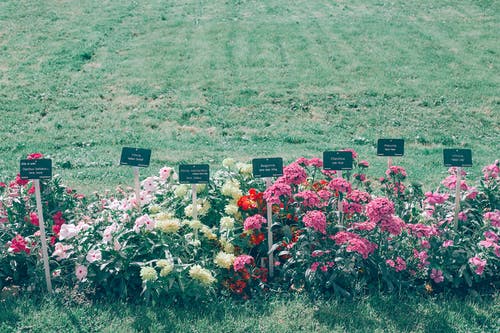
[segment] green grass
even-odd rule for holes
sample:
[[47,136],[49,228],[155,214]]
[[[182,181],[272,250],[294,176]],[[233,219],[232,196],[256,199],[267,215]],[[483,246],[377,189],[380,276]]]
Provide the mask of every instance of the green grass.
[[210,304],[191,304],[177,307],[136,305],[113,302],[94,302],[84,301],[78,305],[72,298],[69,302],[63,294],[52,298],[47,297],[36,299],[23,296],[0,303],[0,330],[4,332],[10,331],[27,332],[61,331],[68,332],[278,332],[445,332],[497,332],[500,328],[500,304],[497,296],[484,298],[434,297],[416,296],[412,297],[382,296],[371,296],[356,301],[340,299],[313,301],[303,296],[275,296],[267,300],[253,300],[249,302],[237,302],[222,298]]
[[131,182],[131,171],[117,166],[122,145],[153,148],[152,166],[143,175],[155,174],[159,167],[184,161],[210,163],[216,168],[224,157],[236,157],[248,162],[252,157],[281,156],[288,162],[300,156],[320,157],[323,151],[351,147],[372,163],[372,175],[381,175],[387,161],[374,155],[377,138],[394,137],[406,139],[406,156],[394,161],[407,168],[411,179],[425,181],[427,188],[435,187],[443,176],[442,149],[446,147],[465,147],[473,149],[474,166],[470,171],[477,176],[482,166],[498,158],[500,112],[498,59],[500,51],[498,40],[500,5],[499,1],[475,0],[389,1],[373,0],[329,1],[325,0],[209,1],[198,0],[113,2],[109,1],[5,1],[0,1],[0,179],[7,180],[17,173],[19,160],[31,152],[43,152],[53,158],[57,170],[70,185],[89,192]]

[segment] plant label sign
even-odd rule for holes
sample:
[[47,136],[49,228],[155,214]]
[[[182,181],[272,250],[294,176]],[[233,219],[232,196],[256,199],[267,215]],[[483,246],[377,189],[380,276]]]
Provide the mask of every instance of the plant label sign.
[[123,147],[120,160],[120,165],[127,165],[137,167],[148,167],[150,163],[151,151],[150,149],[133,148],[127,147]]
[[186,164],[184,165],[179,165],[179,179],[180,183],[191,184],[207,184],[209,181],[209,164]]
[[48,179],[52,178],[52,159],[25,159],[20,161],[20,178],[24,180],[31,180]]
[[404,140],[402,139],[379,139],[377,145],[377,156],[403,156],[404,154]]
[[323,154],[323,166],[324,170],[351,170],[353,167],[353,161],[352,152],[348,151],[325,151]]
[[283,175],[283,158],[257,158],[252,160],[253,174],[254,178],[259,178],[278,177]]
[[444,165],[447,167],[472,167],[472,153],[471,149],[443,149]]

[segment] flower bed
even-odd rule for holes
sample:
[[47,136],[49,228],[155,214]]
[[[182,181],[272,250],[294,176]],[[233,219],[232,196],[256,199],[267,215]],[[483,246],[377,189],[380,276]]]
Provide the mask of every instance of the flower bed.
[[[142,180],[140,198],[135,198],[134,190],[120,188],[88,198],[63,185],[59,176],[42,183],[43,207],[48,230],[50,264],[53,286],[81,289],[94,295],[130,299],[138,297],[162,301],[205,299],[217,294],[247,298],[264,292],[306,291],[316,295],[327,294],[350,295],[382,290],[431,290],[497,289],[500,275],[500,212],[499,161],[485,167],[483,177],[472,183],[462,175],[459,223],[454,227],[456,168],[451,168],[447,177],[436,191],[423,193],[419,185],[406,183],[407,172],[401,167],[392,165],[379,180],[368,179],[365,173],[370,163],[358,159],[353,151],[355,169],[341,175],[322,169],[322,160],[300,158],[284,168],[284,174],[266,189],[263,182],[252,177],[251,166],[226,159],[207,186],[197,186],[197,219],[193,219],[191,188],[178,182],[173,168],[163,167],[157,175]],[[33,184],[18,177],[8,184],[0,183],[0,240],[3,244],[0,265],[0,288],[15,285],[31,290],[42,290],[45,285]],[[267,235],[269,226],[273,235],[274,275],[269,275]],[[267,203],[272,204],[272,221],[267,220]],[[138,200],[143,210],[136,209]]]

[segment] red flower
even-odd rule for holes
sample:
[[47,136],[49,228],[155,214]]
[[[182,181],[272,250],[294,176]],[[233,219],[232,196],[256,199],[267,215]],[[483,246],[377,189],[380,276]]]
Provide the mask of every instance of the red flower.
[[264,241],[265,239],[265,234],[263,233],[260,233],[256,234],[252,234],[250,237],[250,242],[254,245],[258,245]]
[[29,155],[28,154],[27,159],[39,159],[43,158],[43,154],[39,153],[33,153]]
[[10,250],[14,253],[19,253],[22,251],[23,251],[27,254],[31,253],[30,252],[30,249],[26,247],[27,243],[25,239],[20,235],[16,235],[12,240],[9,249]]
[[55,213],[53,216],[53,220],[55,224],[60,226],[66,222],[62,216],[62,212],[60,211],[59,211]]
[[16,175],[15,184],[16,184],[20,186],[24,186],[29,183],[29,180],[24,180],[20,178],[20,174],[18,174]]

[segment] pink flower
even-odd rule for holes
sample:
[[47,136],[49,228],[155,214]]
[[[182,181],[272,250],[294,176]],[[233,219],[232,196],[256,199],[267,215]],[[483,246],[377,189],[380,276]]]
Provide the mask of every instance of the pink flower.
[[385,172],[388,177],[391,177],[398,176],[398,178],[402,179],[406,178],[407,174],[404,168],[400,166],[391,166],[390,168],[385,171],[387,172]]
[[443,248],[446,248],[450,246],[453,246],[454,242],[453,240],[445,240],[442,245]]
[[396,272],[402,271],[406,269],[407,267],[406,263],[402,258],[398,256],[396,259]]
[[370,231],[376,228],[376,223],[369,221],[365,221],[367,222],[363,222],[353,223],[352,225],[353,229],[358,230],[363,230]]
[[431,263],[427,260],[428,258],[428,256],[427,251],[422,251],[420,252],[415,249],[414,248],[413,253],[415,258],[419,259],[422,265],[427,266]]
[[361,204],[353,202],[351,203],[344,200],[343,202],[342,200],[342,209],[343,213],[349,214],[360,213],[363,211],[363,207]]
[[490,222],[492,226],[500,228],[500,211],[496,210],[497,211],[489,212],[483,214],[483,219]]
[[345,148],[347,149],[343,149],[340,151],[345,151],[350,152],[352,153],[352,157],[353,159],[357,159],[358,155],[356,151],[354,149],[350,148]]
[[431,205],[440,204],[444,203],[449,197],[449,194],[442,194],[437,192],[431,193],[433,192],[426,192],[425,195],[426,197],[425,202]]
[[282,180],[281,176],[277,181],[264,191],[263,196],[263,197],[266,201],[267,202],[271,204],[280,204],[281,202],[280,197],[285,196],[290,196],[292,192],[291,186],[287,184]]
[[309,211],[304,215],[303,220],[305,226],[313,229],[324,234],[326,234],[326,217],[322,212],[317,210],[312,210],[314,211]]
[[487,181],[491,179],[495,179],[499,177],[500,170],[499,166],[500,164],[499,160],[496,160],[493,164],[486,166],[482,169],[483,175],[485,180]]
[[100,261],[102,258],[102,254],[100,250],[90,250],[87,255],[86,258],[86,260],[90,263],[92,263],[96,261]]
[[432,225],[427,225],[418,223],[416,224],[406,224],[406,229],[410,230],[411,234],[417,237],[417,238],[426,237],[428,238],[432,236],[438,235],[438,231],[436,227]]
[[395,263],[394,260],[390,259],[388,259],[387,261],[386,259],[386,264],[389,266],[394,268],[395,267]]
[[351,185],[348,181],[343,178],[333,178],[328,184],[328,188],[333,191],[335,191],[341,193],[347,193],[351,191]]
[[[447,177],[441,182],[441,183],[446,187],[453,190],[456,188],[456,182],[457,180],[455,175],[451,175]],[[460,189],[465,191],[468,190],[468,187],[465,181],[466,180],[461,180],[460,185]]]
[[262,224],[263,224],[267,223],[267,219],[262,216],[258,214],[255,215],[251,216],[250,216],[245,219],[244,224],[244,230],[246,231],[255,229],[257,230],[261,228]]
[[358,166],[366,168],[370,167],[369,166],[369,162],[365,160],[361,160],[358,164]]
[[319,262],[315,262],[311,264],[310,269],[313,272],[315,272],[319,266],[320,264]]
[[159,173],[162,180],[167,180],[170,176],[173,170],[172,168],[168,167],[164,167],[160,169]]
[[405,225],[404,221],[400,218],[396,216],[393,215],[386,218],[385,217],[380,220],[380,227],[381,231],[386,231],[395,236],[401,234],[402,231],[405,226]]
[[353,202],[360,203],[367,203],[371,201],[371,196],[368,192],[357,190],[353,190],[349,192],[346,197],[347,199]]
[[82,265],[77,265],[75,269],[75,274],[78,280],[81,281],[86,278],[88,271],[86,266]]
[[57,211],[52,217],[55,225],[59,225],[60,226],[66,222],[64,218],[62,217],[62,213],[61,211]]
[[388,199],[383,197],[381,198],[377,198],[368,203],[365,208],[366,210],[366,214],[372,222],[377,223],[384,218],[391,216],[395,212],[394,203]]
[[467,214],[464,212],[459,212],[458,217],[459,220],[462,221],[467,221]]
[[295,163],[291,163],[283,169],[283,175],[281,178],[288,184],[292,184],[299,185],[304,182],[307,178],[307,176],[306,172],[299,164]]
[[420,246],[425,249],[430,249],[431,246],[429,241],[428,240],[422,239],[420,242]]
[[469,187],[468,192],[470,193],[467,193],[466,198],[468,200],[473,200],[477,197],[478,193],[477,188],[475,187]]
[[374,251],[378,246],[375,244],[370,242],[366,239],[356,234],[350,232],[342,231],[334,235],[329,237],[335,241],[337,245],[347,244],[346,251],[351,252],[356,252],[362,255],[363,259],[367,259],[370,254],[374,252]]
[[432,269],[430,276],[431,280],[432,278],[435,283],[440,283],[444,281],[444,278],[442,270]]
[[322,265],[320,269],[324,272],[327,272],[328,270],[328,266],[326,265]]
[[241,270],[244,269],[246,264],[252,265],[251,264],[253,263],[254,259],[252,256],[248,255],[241,255],[237,257],[236,257],[233,263],[233,268],[236,272]]
[[133,229],[136,233],[139,233],[140,232],[140,228],[144,226],[146,230],[151,231],[155,228],[156,222],[150,218],[148,214],[146,214],[136,219]]
[[72,253],[73,252],[67,252],[73,248],[73,246],[69,245],[65,245],[59,242],[55,244],[55,248],[53,253],[52,254],[53,257],[57,257],[56,260],[58,261],[69,258]]
[[487,261],[476,256],[471,258],[470,258],[468,262],[473,266],[476,268],[475,273],[478,275],[482,275],[482,274],[487,263]]
[[315,192],[308,190],[297,193],[295,196],[295,199],[301,199],[303,207],[319,207],[321,204],[320,198],[318,196]]

